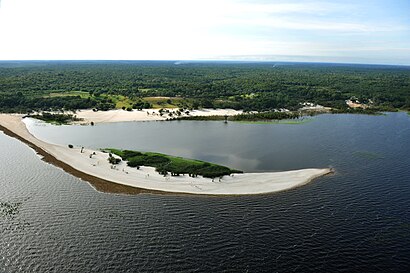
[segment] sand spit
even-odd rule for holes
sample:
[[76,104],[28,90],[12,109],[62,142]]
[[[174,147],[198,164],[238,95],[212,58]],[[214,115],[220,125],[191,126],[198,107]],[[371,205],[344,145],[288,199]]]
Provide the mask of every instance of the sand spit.
[[[157,121],[166,120],[167,118],[178,117],[174,114],[171,116],[168,115],[173,112],[176,113],[177,109],[164,109],[162,117],[160,114],[158,109],[148,109],[128,111],[124,110],[119,110],[99,111],[95,112],[91,110],[78,110],[75,114],[78,118],[84,119],[79,123],[88,123],[92,122],[97,123],[116,122],[131,121]],[[244,112],[236,110],[230,109],[203,109],[199,110],[195,110],[189,111],[189,114],[181,113],[181,117],[190,116],[225,116],[223,115],[231,116],[243,113]]]
[[164,192],[188,194],[223,195],[239,195],[262,194],[286,190],[304,185],[316,178],[332,172],[329,168],[321,169],[306,169],[282,172],[256,173],[235,174],[231,176],[226,176],[221,179],[212,179],[200,177],[194,178],[187,176],[172,177],[159,175],[152,167],[142,167],[138,170],[127,166],[124,161],[114,167],[107,161],[108,154],[85,148],[81,153],[82,147],[75,147],[71,149],[63,146],[51,144],[40,140],[31,135],[22,119],[22,115],[0,114],[0,130],[23,141],[33,148],[49,162],[62,168],[66,171],[89,182],[98,189],[106,192],[127,193],[156,192]]

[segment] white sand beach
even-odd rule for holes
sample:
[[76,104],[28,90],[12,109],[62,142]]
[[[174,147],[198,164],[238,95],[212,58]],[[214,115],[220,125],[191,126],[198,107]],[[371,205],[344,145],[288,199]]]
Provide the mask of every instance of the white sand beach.
[[[53,156],[58,160],[67,164],[79,171],[93,176],[119,184],[151,190],[178,193],[200,194],[213,195],[241,195],[260,194],[276,192],[286,190],[304,185],[316,178],[332,172],[329,168],[319,169],[306,169],[282,172],[249,173],[226,176],[221,179],[212,179],[200,177],[192,178],[187,175],[178,177],[170,176],[165,177],[155,172],[154,168],[150,167],[141,167],[139,170],[126,166],[126,162],[122,162],[114,167],[108,161],[108,154],[98,151],[92,150],[85,148],[81,154],[81,147],[75,147],[71,149],[67,147],[48,143],[35,138],[27,129],[22,115],[0,114],[0,125],[6,128],[15,134],[36,146],[42,149],[47,153]],[[115,115],[110,114],[111,120],[116,119]],[[100,117],[98,120],[103,121],[105,117]],[[96,112],[100,115],[104,115],[104,112]],[[96,154],[90,157],[94,153]]]
[[[95,112],[91,109],[87,110],[79,110],[74,114],[78,117],[84,120],[78,123],[88,123],[92,122],[96,123],[111,122],[134,121],[156,121],[165,120],[168,118],[176,117],[175,113],[179,109],[164,109],[163,115],[161,116],[158,109],[148,109],[128,111],[124,110],[119,110],[99,111]],[[203,109],[199,110],[195,110],[189,111],[189,114],[181,113],[181,117],[192,116],[225,116],[223,115],[231,116],[243,113],[244,112],[240,110],[228,109]],[[173,112],[172,116],[168,115]]]

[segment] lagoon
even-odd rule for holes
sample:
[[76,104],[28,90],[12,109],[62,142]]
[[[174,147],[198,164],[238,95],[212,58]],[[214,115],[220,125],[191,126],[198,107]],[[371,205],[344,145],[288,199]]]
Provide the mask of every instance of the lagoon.
[[[374,150],[378,146],[368,142],[368,130],[374,130],[378,128],[363,128],[363,122],[372,127],[381,125],[369,123],[368,116],[350,115],[320,115],[310,122],[305,124],[247,124],[232,122],[225,124],[219,121],[187,121],[127,122],[99,124],[95,126],[58,126],[32,120],[28,125],[29,130],[38,138],[56,144],[72,144],[96,149],[111,147],[143,151],[151,151],[208,161],[249,172],[254,172],[288,170],[315,167],[320,168],[335,165],[335,154],[350,156],[349,151]],[[379,120],[388,120],[387,116],[381,116]],[[348,145],[352,147],[346,151]]]

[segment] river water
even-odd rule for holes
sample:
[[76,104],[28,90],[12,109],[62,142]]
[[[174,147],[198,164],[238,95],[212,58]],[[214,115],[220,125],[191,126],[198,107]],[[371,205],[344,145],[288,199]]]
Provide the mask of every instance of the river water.
[[115,147],[145,151],[153,151],[210,161],[246,171],[256,172],[332,166],[337,170],[334,175],[320,178],[303,187],[275,194],[237,197],[211,197],[141,194],[132,196],[101,193],[95,190],[87,183],[43,161],[26,145],[0,132],[0,272],[332,272],[355,271],[404,272],[410,268],[410,116],[404,113],[393,113],[381,116],[349,115],[321,115],[304,124],[253,124],[189,121],[157,122],[129,122],[91,126],[54,126],[32,121],[28,122],[30,130],[39,138],[55,143],[80,145],[93,148]]

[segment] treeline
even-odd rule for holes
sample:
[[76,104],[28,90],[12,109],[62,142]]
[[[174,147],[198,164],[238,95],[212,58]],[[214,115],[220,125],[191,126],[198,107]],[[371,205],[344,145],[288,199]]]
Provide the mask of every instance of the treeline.
[[171,120],[187,120],[208,121],[217,121],[221,120],[232,121],[252,121],[277,120],[292,119],[296,119],[301,118],[302,114],[298,112],[277,112],[271,111],[273,112],[263,112],[247,113],[239,114],[232,116],[217,115],[209,116],[187,116],[171,118]]
[[301,115],[297,112],[262,112],[260,113],[246,113],[233,116],[232,115],[229,119],[233,121],[254,121],[269,120],[273,120],[294,119],[298,119]]
[[[16,100],[17,104],[13,106],[9,104],[3,105],[0,111],[17,109],[23,103],[23,108],[34,107],[85,107],[87,103],[98,105],[102,109],[109,109],[112,105],[108,102],[99,102],[97,98],[103,94],[119,94],[135,100],[150,96],[161,96],[195,98],[193,107],[243,109],[249,111],[266,111],[282,108],[294,110],[300,107],[300,102],[311,102],[338,109],[347,109],[345,101],[353,96],[362,102],[372,101],[373,106],[395,109],[410,109],[410,67],[317,64],[273,63],[214,63],[210,62],[196,63],[150,62],[28,62],[14,63],[0,62],[0,100],[8,99],[15,100],[14,94],[21,92],[28,98],[35,98],[41,101],[41,105],[37,105],[33,100],[22,101]],[[56,101],[42,99],[43,96],[54,92],[62,92],[85,91],[92,95],[91,100],[66,98],[63,100],[75,100],[69,105]]]
[[[80,96],[67,96],[45,97],[33,97],[25,96],[22,92],[18,92],[15,94],[4,94],[0,93],[0,112],[25,113],[29,113],[35,111],[58,111],[60,110],[73,111],[81,109],[95,109],[105,111],[115,108],[115,104],[110,99],[89,97],[84,99]],[[135,105],[134,109],[140,108],[140,105]]]
[[8,94],[0,93],[0,112],[5,112],[28,113],[34,111],[45,111],[64,110],[73,111],[79,109],[86,109],[93,108],[97,107],[98,103],[97,101],[90,99],[84,99],[79,96],[55,97],[43,98],[45,97],[32,97],[24,95],[22,92],[17,92],[14,94]]

